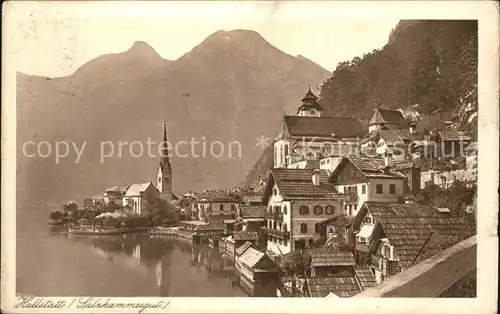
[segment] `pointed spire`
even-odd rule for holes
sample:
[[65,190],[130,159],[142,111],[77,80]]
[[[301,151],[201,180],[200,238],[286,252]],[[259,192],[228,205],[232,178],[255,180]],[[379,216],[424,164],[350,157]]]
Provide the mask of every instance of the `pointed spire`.
[[169,156],[169,152],[167,136],[167,125],[165,120],[164,119],[163,126],[163,134],[162,149],[160,165],[163,170],[167,165],[169,169],[170,167]]

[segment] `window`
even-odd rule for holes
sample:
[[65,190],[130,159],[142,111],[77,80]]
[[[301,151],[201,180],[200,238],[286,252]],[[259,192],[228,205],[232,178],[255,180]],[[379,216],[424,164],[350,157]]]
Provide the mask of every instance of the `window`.
[[283,214],[285,214],[286,216],[287,212],[287,207],[285,204],[283,207]]
[[335,207],[331,205],[327,205],[325,208],[325,210],[326,214],[331,215],[335,213]]
[[357,204],[352,205],[354,206],[354,211],[357,211]]
[[219,207],[222,212],[224,209],[223,203],[222,205],[221,203]]
[[322,215],[323,213],[323,207],[319,205],[316,205],[313,210],[314,214],[317,215]]
[[273,195],[275,195],[276,197],[277,193],[277,189],[275,189],[277,188],[273,189]]
[[281,246],[283,244],[283,240],[281,239],[277,240],[280,242],[278,242]]
[[321,231],[321,227],[320,223],[316,223],[315,226],[315,233],[320,233]]
[[327,159],[327,163],[330,163],[330,159]]
[[348,187],[344,186],[344,194],[347,194],[347,188]]
[[272,223],[269,219],[268,222],[268,228],[272,229]]
[[301,233],[307,233],[307,224],[305,223],[301,223],[300,228]]
[[278,230],[281,230],[282,224],[280,221],[278,224]]
[[283,225],[283,231],[286,231],[284,232],[288,231],[287,226],[287,225],[285,222]]
[[379,194],[383,194],[383,185],[381,184],[377,184],[376,187],[376,193]]
[[286,237],[284,240],[284,246],[288,246],[288,240]]
[[273,229],[276,229],[277,227],[277,223],[275,220],[273,223]]
[[314,160],[315,158],[314,154],[310,152],[307,154],[307,155],[306,159],[309,160]]
[[368,216],[365,216],[363,219],[363,223],[370,224],[372,224],[372,217]]
[[396,194],[396,188],[395,184],[390,184],[389,187],[389,193],[392,194]]
[[303,205],[301,207],[300,205],[299,212],[302,215],[308,215],[309,211],[309,208],[307,206]]
[[310,109],[310,113],[311,115],[315,115],[316,113],[315,109]]
[[362,185],[362,194],[366,194],[366,185]]
[[352,205],[349,205],[349,215],[352,215]]

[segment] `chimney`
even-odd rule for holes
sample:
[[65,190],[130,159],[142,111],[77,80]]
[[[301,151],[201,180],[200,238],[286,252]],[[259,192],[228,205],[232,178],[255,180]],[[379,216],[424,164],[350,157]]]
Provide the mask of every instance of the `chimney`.
[[314,168],[312,171],[312,181],[315,186],[319,186],[320,182],[320,169]]
[[413,122],[409,124],[409,128],[410,134],[414,135],[415,134],[417,133],[416,124],[417,123]]
[[385,156],[385,167],[391,167],[392,165],[392,151],[388,151],[390,150],[386,151]]

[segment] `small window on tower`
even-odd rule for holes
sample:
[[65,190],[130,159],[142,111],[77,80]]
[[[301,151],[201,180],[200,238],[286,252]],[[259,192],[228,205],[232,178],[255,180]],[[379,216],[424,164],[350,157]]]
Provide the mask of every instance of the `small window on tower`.
[[316,110],[314,109],[310,109],[310,113],[311,115],[315,115],[316,114]]
[[161,177],[160,178],[159,176],[158,181],[161,182]]

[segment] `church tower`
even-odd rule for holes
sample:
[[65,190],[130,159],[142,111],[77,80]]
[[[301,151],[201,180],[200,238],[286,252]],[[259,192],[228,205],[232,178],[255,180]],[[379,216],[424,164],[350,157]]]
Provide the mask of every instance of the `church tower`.
[[317,117],[321,117],[321,114],[323,110],[319,103],[317,102],[318,98],[316,95],[314,95],[309,87],[308,91],[302,100],[302,105],[298,108],[297,115],[302,116]]
[[167,132],[166,123],[164,123],[164,130],[163,139],[161,151],[161,155],[157,177],[157,187],[160,193],[160,198],[166,201],[170,204],[172,200],[172,171],[169,158],[169,150],[167,140]]

